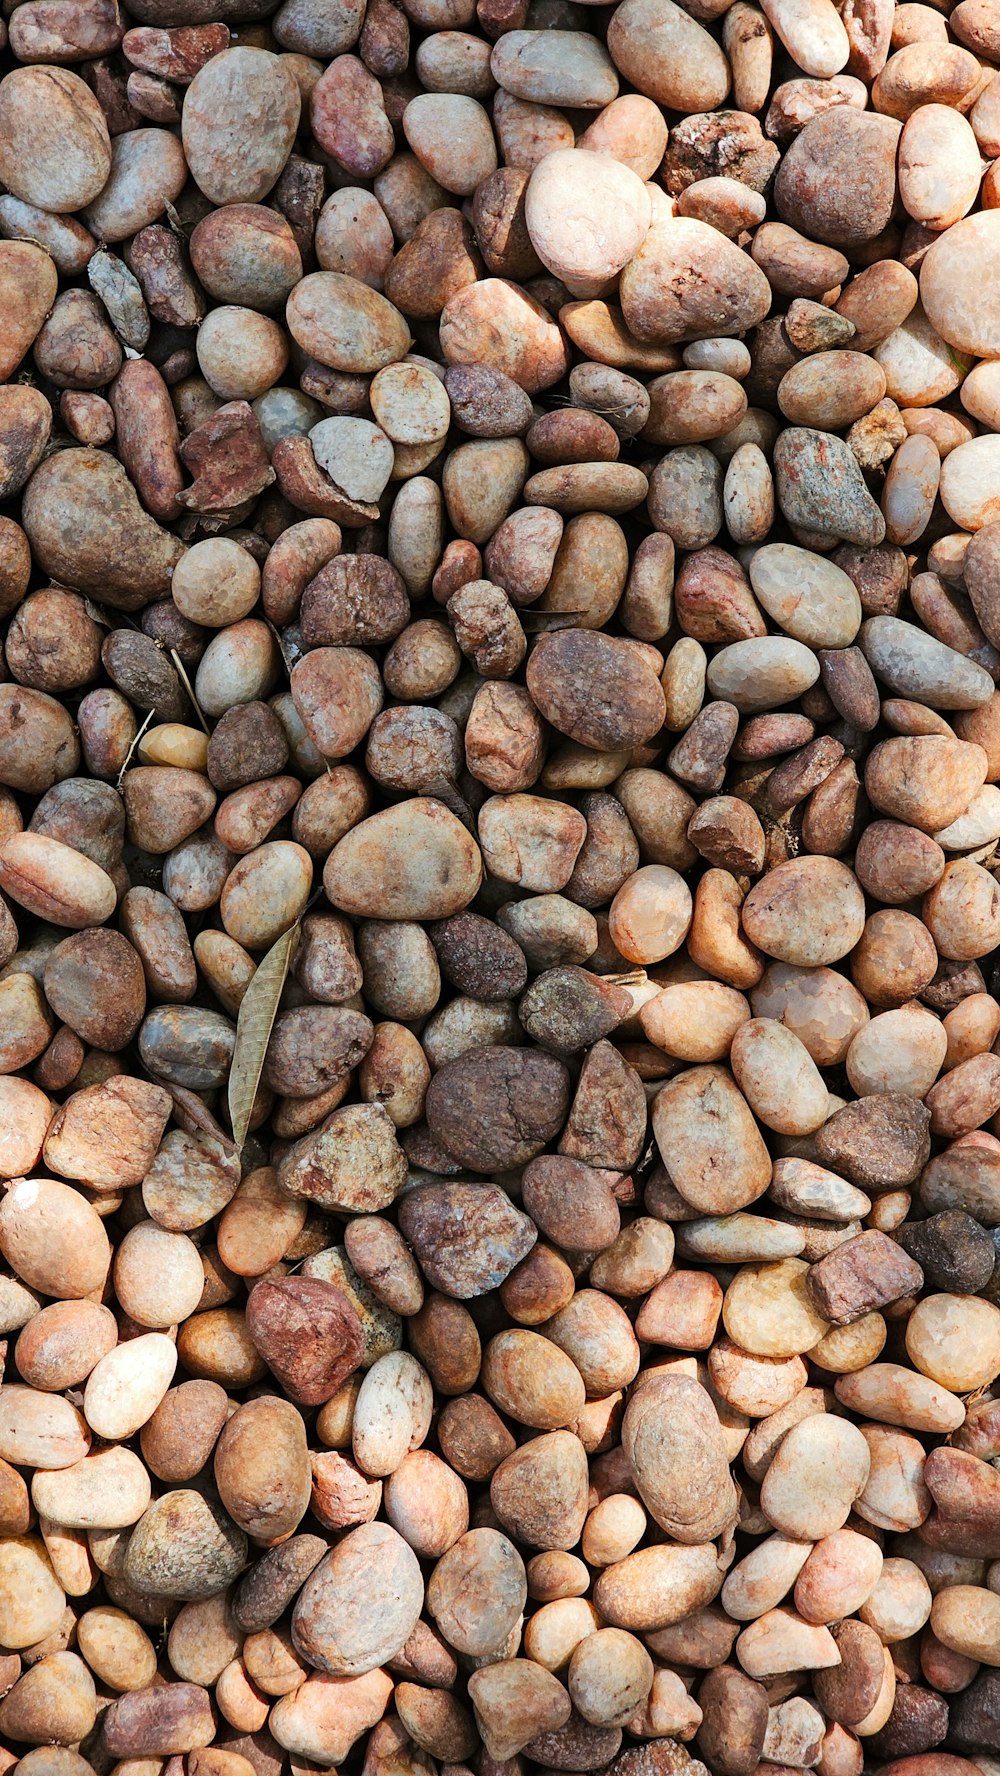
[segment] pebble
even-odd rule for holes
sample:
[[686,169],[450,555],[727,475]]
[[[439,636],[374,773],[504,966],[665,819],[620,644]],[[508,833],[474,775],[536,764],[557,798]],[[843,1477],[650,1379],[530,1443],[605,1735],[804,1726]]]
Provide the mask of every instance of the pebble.
[[845,649],[854,639],[861,624],[862,606],[851,578],[828,559],[788,544],[771,544],[756,550],[750,564],[750,576],[755,594],[770,616],[794,639],[812,648]]
[[900,1228],[896,1236],[902,1246],[922,1268],[929,1286],[950,1294],[977,1293],[987,1285],[995,1265],[996,1252],[988,1233],[972,1216],[959,1209],[941,1211],[924,1221]]
[[794,425],[782,433],[775,447],[774,467],[777,502],[789,524],[865,548],[881,543],[885,535],[885,520],[864,484],[856,458],[844,442],[829,433]]
[[877,616],[868,619],[861,627],[860,645],[877,679],[894,694],[932,703],[942,709],[977,707],[989,701],[993,693],[992,681],[985,669],[914,626],[890,616]]

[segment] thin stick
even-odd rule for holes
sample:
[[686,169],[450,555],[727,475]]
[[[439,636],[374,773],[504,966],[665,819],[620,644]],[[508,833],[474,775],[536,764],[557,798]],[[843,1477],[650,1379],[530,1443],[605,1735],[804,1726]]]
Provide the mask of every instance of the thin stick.
[[150,709],[129,747],[116,781],[116,789],[121,792],[123,777],[142,736],[153,717],[154,711]]
[[170,648],[170,655],[205,734],[209,735],[210,731],[196,698],[187,673],[176,649]]

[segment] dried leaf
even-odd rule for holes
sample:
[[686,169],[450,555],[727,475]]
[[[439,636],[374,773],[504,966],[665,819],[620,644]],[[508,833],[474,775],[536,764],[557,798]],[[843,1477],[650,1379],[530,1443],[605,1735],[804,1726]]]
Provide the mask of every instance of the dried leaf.
[[205,1103],[192,1091],[157,1076],[157,1080],[169,1093],[173,1100],[176,1114],[181,1128],[190,1125],[188,1132],[196,1129],[218,1143],[226,1155],[233,1155],[236,1151],[235,1144],[218,1123]]
[[474,813],[455,785],[443,776],[439,776],[426,783],[421,790],[424,795],[439,800],[454,816],[460,820],[473,837],[477,837],[477,827]]
[[259,964],[247,988],[238,1013],[236,1040],[228,1085],[228,1103],[233,1136],[237,1149],[241,1150],[245,1141],[264,1064],[267,1048],[285,981],[299,941],[300,927],[296,924],[278,938]]

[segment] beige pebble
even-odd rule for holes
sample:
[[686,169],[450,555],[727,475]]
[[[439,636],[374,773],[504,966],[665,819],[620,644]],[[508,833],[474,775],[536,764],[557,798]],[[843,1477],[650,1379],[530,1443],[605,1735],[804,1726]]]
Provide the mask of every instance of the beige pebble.
[[70,1466],[56,1471],[41,1471],[35,1475],[32,1485],[33,1502],[41,1515],[55,1523],[71,1529],[119,1529],[137,1522],[150,1502],[151,1486],[148,1474],[137,1456],[125,1448],[113,1446],[84,1457]]
[[850,48],[847,33],[831,0],[763,0],[764,15],[798,67],[806,74],[818,78],[828,78],[836,74],[847,64]]
[[5,1384],[0,1391],[0,1455],[6,1461],[45,1470],[69,1467],[88,1453],[90,1439],[85,1420],[74,1406],[62,1397],[15,1384]]
[[575,297],[601,295],[606,285],[634,255],[650,223],[651,209],[648,191],[640,178],[620,161],[603,154],[595,162],[581,150],[567,150],[548,155],[533,171],[525,197],[525,219],[530,239],[543,264],[564,280]]
[[[770,1178],[771,1162],[751,1112],[730,1074],[719,1066],[708,1066],[689,1069],[660,1090],[653,1104],[653,1130],[662,1155],[669,1164],[671,1178],[685,1200],[702,1213],[723,1214],[742,1208],[764,1193]],[[725,1154],[725,1164],[720,1166],[720,1154]]]
[[988,434],[960,445],[946,457],[941,469],[941,500],[950,518],[965,530],[976,531],[1000,517],[1000,499],[995,492],[1000,453],[996,436]]
[[976,1298],[942,1293],[928,1295],[917,1306],[907,1322],[906,1335],[907,1352],[920,1371],[942,1387],[958,1392],[966,1392],[989,1384],[1000,1371],[1000,1311],[990,1302]]
[[891,1558],[884,1561],[880,1577],[865,1603],[859,1609],[859,1618],[875,1629],[885,1644],[889,1645],[919,1631],[929,1619],[932,1605],[931,1589],[924,1575],[916,1564],[904,1558]]
[[835,1385],[837,1396],[850,1410],[858,1411],[874,1420],[916,1431],[930,1431],[940,1435],[957,1428],[964,1418],[964,1406],[957,1396],[936,1382],[912,1370],[893,1363],[873,1364],[856,1375],[842,1376]]
[[841,1655],[827,1627],[807,1624],[791,1609],[776,1609],[767,1612],[742,1631],[736,1644],[736,1656],[747,1675],[760,1680],[802,1670],[822,1670],[839,1664]]
[[819,676],[819,667],[814,654],[800,642],[782,637],[761,636],[723,646],[709,663],[707,678],[708,687],[713,696],[734,703],[741,714],[752,714],[799,697]]
[[91,1373],[84,1394],[84,1411],[88,1423],[97,1435],[114,1440],[129,1438],[148,1421],[169,1387],[178,1359],[177,1349],[170,1338],[159,1332],[150,1332],[121,1345],[100,1360]]
[[713,109],[724,101],[729,90],[730,76],[724,53],[706,31],[670,0],[625,0],[624,9],[615,13],[609,35],[609,50],[622,74],[643,93],[668,108],[685,112]]
[[859,1429],[847,1421],[822,1413],[806,1418],[789,1430],[769,1466],[761,1490],[761,1508],[778,1529],[799,1539],[814,1541],[842,1527],[857,1496],[865,1488],[870,1468],[870,1453]]
[[846,647],[853,641],[861,624],[862,608],[856,589],[846,573],[826,558],[789,544],[768,544],[755,551],[750,563],[750,578],[756,595],[768,613],[796,640],[812,647]]
[[949,1649],[963,1656],[992,1666],[1000,1661],[1000,1597],[990,1590],[975,1586],[953,1585],[933,1599],[930,1620],[935,1635]]
[[807,1262],[791,1257],[773,1263],[747,1267],[728,1285],[723,1306],[723,1320],[728,1334],[738,1346],[754,1354],[766,1357],[795,1356],[811,1349],[827,1331],[827,1323],[816,1313],[806,1289]]
[[783,1135],[806,1135],[818,1128],[828,1115],[829,1093],[810,1055],[798,1037],[777,1020],[755,1018],[741,1025],[734,1036],[730,1058],[736,1080],[757,1118]]

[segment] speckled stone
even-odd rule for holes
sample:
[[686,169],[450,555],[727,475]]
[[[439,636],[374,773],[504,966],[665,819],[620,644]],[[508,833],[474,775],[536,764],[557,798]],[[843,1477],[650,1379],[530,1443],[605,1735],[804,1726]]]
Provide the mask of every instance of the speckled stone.
[[951,1706],[950,1737],[955,1750],[976,1753],[1000,1751],[1000,1670],[983,1670],[970,1686],[956,1697]]
[[945,1292],[977,1294],[986,1286],[992,1276],[996,1258],[994,1243],[988,1232],[970,1215],[960,1209],[948,1209],[922,1221],[907,1223],[898,1229],[895,1237],[904,1250],[922,1266],[928,1288]]
[[815,1137],[819,1160],[869,1193],[905,1188],[914,1181],[930,1155],[930,1113],[921,1102],[900,1093],[875,1094],[850,1102],[832,1116]]
[[947,1735],[949,1724],[949,1708],[945,1697],[915,1684],[898,1684],[891,1712],[885,1726],[868,1741],[872,1755],[881,1760],[907,1757],[931,1750],[941,1744]]
[[820,533],[859,546],[871,546],[883,542],[886,524],[881,512],[866,488],[858,462],[847,443],[833,434],[804,427],[789,427],[779,436],[773,452],[778,504],[787,522],[800,530]]
[[400,1228],[416,1254],[424,1273],[435,1288],[457,1299],[473,1298],[498,1287],[535,1244],[538,1232],[530,1217],[517,1209],[503,1190],[488,1183],[439,1183],[419,1184],[404,1195],[400,1207]]

